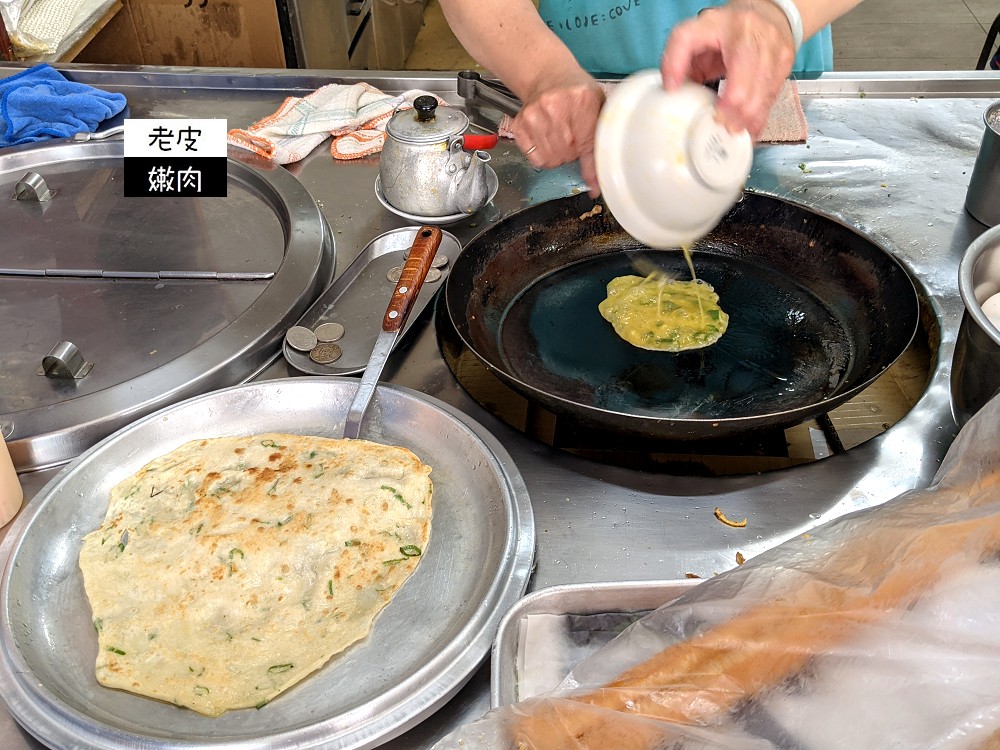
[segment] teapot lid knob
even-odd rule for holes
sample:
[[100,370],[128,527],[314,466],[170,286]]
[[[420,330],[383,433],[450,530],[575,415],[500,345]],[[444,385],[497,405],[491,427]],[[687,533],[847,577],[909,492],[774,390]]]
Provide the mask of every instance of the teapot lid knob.
[[435,113],[438,103],[434,96],[426,95],[417,96],[413,101],[413,105],[417,113],[417,120],[422,122],[434,119]]

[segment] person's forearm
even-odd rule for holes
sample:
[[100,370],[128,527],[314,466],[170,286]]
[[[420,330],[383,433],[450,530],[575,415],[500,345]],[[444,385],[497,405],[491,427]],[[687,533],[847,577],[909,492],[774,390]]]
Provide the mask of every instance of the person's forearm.
[[560,77],[560,71],[584,72],[568,49],[543,22],[531,0],[439,0],[450,27],[469,54],[522,98],[530,98],[546,75]]

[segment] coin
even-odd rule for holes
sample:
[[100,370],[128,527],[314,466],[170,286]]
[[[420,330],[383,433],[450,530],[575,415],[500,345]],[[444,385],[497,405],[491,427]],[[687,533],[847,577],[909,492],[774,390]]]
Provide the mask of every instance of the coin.
[[429,269],[425,278],[425,282],[429,283],[433,283],[438,281],[442,278],[442,274],[440,270],[433,267]]
[[402,267],[400,266],[398,267],[394,267],[389,270],[386,275],[389,281],[394,284],[398,283],[402,272]]
[[339,340],[344,336],[345,328],[342,324],[334,322],[329,322],[317,326],[314,330],[318,342],[331,342]]
[[342,350],[340,346],[336,344],[327,342],[318,344],[310,351],[309,355],[311,360],[319,364],[331,364],[337,361],[342,355]]
[[285,338],[289,346],[297,351],[308,352],[316,346],[317,342],[317,337],[311,330],[303,326],[293,326],[287,330]]

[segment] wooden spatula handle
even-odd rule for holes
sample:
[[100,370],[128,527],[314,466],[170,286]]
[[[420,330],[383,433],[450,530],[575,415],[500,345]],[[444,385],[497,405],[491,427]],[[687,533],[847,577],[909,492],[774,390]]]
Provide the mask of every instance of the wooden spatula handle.
[[422,226],[418,230],[399,278],[383,320],[382,330],[389,332],[397,331],[402,328],[417,297],[442,239],[442,230],[433,226]]

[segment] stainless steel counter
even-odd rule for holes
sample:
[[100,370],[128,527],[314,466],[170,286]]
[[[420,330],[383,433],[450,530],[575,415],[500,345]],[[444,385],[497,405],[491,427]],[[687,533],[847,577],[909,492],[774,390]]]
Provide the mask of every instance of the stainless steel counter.
[[[734,566],[737,551],[748,557],[831,518],[880,503],[929,481],[957,430],[951,414],[949,381],[952,352],[963,309],[957,289],[957,266],[963,250],[985,229],[963,211],[965,193],[983,130],[982,111],[1000,95],[1000,78],[988,73],[950,74],[913,73],[872,77],[831,74],[799,85],[811,133],[807,144],[759,146],[749,187],[805,204],[860,228],[898,257],[912,273],[927,302],[940,338],[927,389],[910,413],[881,436],[843,454],[797,468],[757,474],[711,478],[648,473],[589,462],[528,439],[494,417],[466,394],[443,361],[429,309],[389,361],[384,377],[451,403],[480,422],[506,446],[526,480],[535,514],[538,546],[532,589],[561,583],[679,578],[690,572],[706,577]],[[274,110],[286,95],[303,95],[334,79],[312,72],[97,68],[66,66],[75,79],[127,95],[132,117],[227,117],[231,126],[244,125]],[[338,164],[323,145],[290,169],[316,198],[332,226],[338,248],[338,274],[378,234],[407,223],[382,208],[373,196],[378,157]],[[583,187],[572,166],[542,173],[532,170],[510,142],[495,148],[492,164],[501,181],[496,200],[472,219],[449,228],[463,243],[501,217],[526,205],[566,195]],[[488,707],[488,674],[485,665],[453,700],[430,719],[386,746],[427,748],[453,727],[482,714]],[[423,88],[459,104],[453,75],[382,74],[363,78],[387,91]],[[42,747],[0,709],[0,747],[11,750]],[[712,517],[717,505],[734,518],[748,518],[747,528],[729,528]],[[23,475],[28,496],[34,495],[55,472]],[[264,377],[291,376],[282,359],[265,371]],[[353,73],[335,80],[360,80]]]

